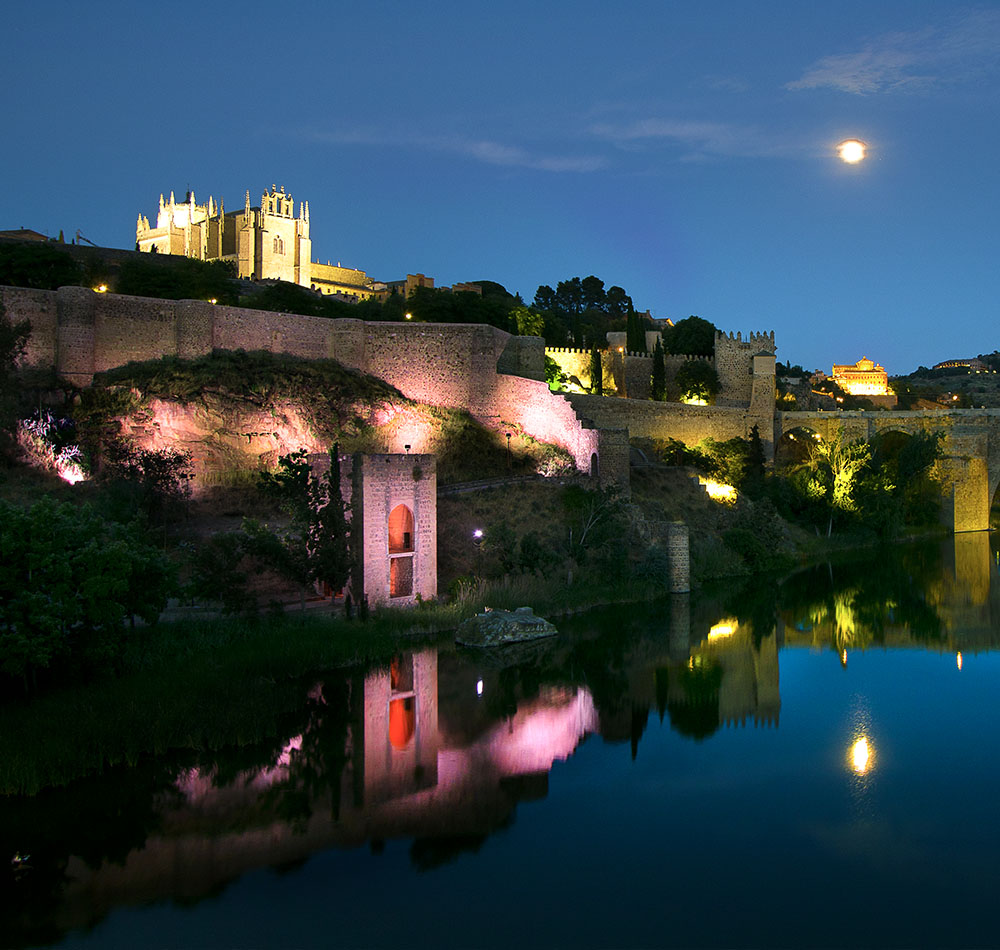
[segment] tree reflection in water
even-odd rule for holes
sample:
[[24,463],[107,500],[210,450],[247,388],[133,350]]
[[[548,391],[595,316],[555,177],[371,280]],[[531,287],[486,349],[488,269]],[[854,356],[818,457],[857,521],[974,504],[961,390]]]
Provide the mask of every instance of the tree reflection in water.
[[[427,871],[479,850],[491,835],[513,823],[518,804],[546,797],[552,763],[567,759],[591,733],[610,743],[629,742],[634,759],[646,734],[651,710],[685,738],[705,743],[723,724],[777,727],[780,709],[778,652],[795,644],[822,648],[833,656],[867,647],[926,643],[943,650],[997,646],[995,570],[988,541],[974,539],[941,546],[915,546],[874,553],[870,559],[821,565],[784,580],[756,578],[676,602],[595,611],[562,622],[562,635],[536,648],[499,655],[456,651],[451,645],[401,655],[387,666],[301,682],[297,708],[288,712],[287,685],[276,706],[273,732],[266,740],[241,744],[237,736],[219,752],[172,752],[29,798],[6,798],[0,806],[0,845],[5,853],[30,855],[30,869],[6,870],[0,912],[14,943],[53,941],[68,930],[91,925],[116,906],[167,897],[197,901],[257,866],[295,868],[313,853],[409,838],[412,867]],[[871,746],[852,754],[866,772],[873,762]],[[255,702],[268,700],[265,686]]]

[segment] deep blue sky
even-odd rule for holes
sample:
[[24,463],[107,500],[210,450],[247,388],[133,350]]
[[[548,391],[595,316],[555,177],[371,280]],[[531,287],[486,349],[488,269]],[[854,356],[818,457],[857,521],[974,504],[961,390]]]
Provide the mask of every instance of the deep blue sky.
[[[154,216],[159,193],[188,189],[239,206],[248,187],[255,202],[272,181],[310,204],[314,257],[361,268],[380,280],[423,271],[441,284],[486,278],[532,299],[539,284],[592,273],[627,290],[639,308],[676,319],[698,313],[726,330],[776,330],[779,358],[821,369],[869,355],[893,373],[998,348],[1000,164],[1000,6],[911,0],[852,2],[545,2],[307,3],[14,3],[5,4],[0,80],[4,120],[0,227],[83,234],[101,245],[131,247],[137,213]],[[870,144],[870,159],[855,168],[838,162],[833,147],[848,136]]]

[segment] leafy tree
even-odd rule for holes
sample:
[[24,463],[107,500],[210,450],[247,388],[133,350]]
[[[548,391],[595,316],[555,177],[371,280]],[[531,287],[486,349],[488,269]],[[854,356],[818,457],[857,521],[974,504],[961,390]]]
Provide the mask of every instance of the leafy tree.
[[604,281],[592,275],[585,278],[581,281],[582,302],[584,310],[597,310],[602,311],[606,309],[606,295],[604,287]]
[[349,580],[352,564],[349,547],[349,529],[340,484],[339,446],[335,444],[330,451],[330,468],[319,476],[312,472],[306,451],[302,450],[280,457],[276,471],[261,473],[262,488],[280,501],[291,519],[291,529],[280,536],[252,523],[244,528],[252,542],[252,551],[271,560],[283,574],[303,587],[310,582],[326,584],[334,591],[342,590]]
[[561,391],[568,380],[567,376],[561,369],[558,363],[552,358],[546,355],[545,358],[545,378],[550,390],[554,392]]
[[34,243],[28,244],[12,243],[0,246],[0,285],[30,288],[55,290],[62,286],[80,285],[82,274],[81,268],[66,251],[45,243]]
[[10,461],[14,452],[17,415],[17,401],[18,387],[16,375],[17,367],[25,351],[31,331],[30,322],[26,320],[13,324],[7,316],[2,301],[0,301],[0,461]]
[[699,355],[712,356],[714,352],[715,335],[716,329],[713,323],[696,316],[691,316],[677,322],[673,327],[668,327],[663,333],[666,350],[672,354],[695,356]]
[[592,347],[590,355],[590,363],[589,370],[591,383],[590,388],[591,393],[599,395],[603,395],[603,374],[602,359],[600,351],[596,347]]
[[223,611],[228,614],[254,614],[257,610],[257,598],[248,588],[249,577],[245,565],[245,559],[249,552],[246,532],[227,532],[213,535],[197,546],[190,556],[190,578],[187,585],[187,593],[197,599],[210,602],[221,602]]
[[195,477],[191,471],[192,453],[169,448],[158,450],[140,449],[121,439],[112,439],[105,448],[101,478],[109,488],[109,502],[111,511],[118,520],[128,521],[141,514],[154,523],[163,522],[176,513],[190,495],[190,481]]
[[616,285],[609,288],[606,293],[605,301],[606,309],[611,319],[624,319],[632,307],[632,300],[621,287]]
[[544,336],[545,320],[541,314],[522,304],[512,308],[509,313],[509,318],[515,333],[521,336]]
[[166,557],[151,544],[136,524],[124,525],[102,520],[91,507],[56,503],[47,497],[26,509],[0,501],[0,672],[34,687],[38,673],[58,665],[74,675],[117,668],[127,641],[125,621],[138,616],[148,623],[155,623],[176,583],[172,568]]
[[564,314],[573,315],[579,314],[584,308],[584,296],[581,279],[577,276],[568,280],[560,281],[557,285],[555,295],[556,309]]
[[121,294],[176,300],[180,299],[215,300],[220,303],[234,305],[239,302],[239,283],[235,278],[235,265],[230,261],[204,261],[173,256],[157,256],[139,254],[121,262],[115,290]]
[[746,440],[736,437],[722,442],[707,438],[701,442],[700,446],[709,463],[707,467],[708,473],[716,477],[721,481],[742,490],[750,468],[751,443]]
[[658,401],[663,401],[665,397],[666,386],[664,356],[660,339],[658,338],[655,343],[653,354],[653,364],[651,378],[651,399]]
[[540,285],[537,289],[534,299],[533,305],[536,310],[545,311],[552,311],[556,310],[556,294],[552,287],[548,285]]
[[721,387],[718,375],[713,367],[703,360],[688,360],[679,369],[676,375],[675,380],[682,399],[687,400],[699,399],[709,403],[718,392]]

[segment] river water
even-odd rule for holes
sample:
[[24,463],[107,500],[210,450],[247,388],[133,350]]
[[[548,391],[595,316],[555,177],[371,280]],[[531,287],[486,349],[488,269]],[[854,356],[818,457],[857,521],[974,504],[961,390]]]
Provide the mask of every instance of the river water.
[[0,828],[14,851],[0,909],[4,945],[91,947],[679,946],[683,947],[1000,946],[995,896],[1000,890],[1000,581],[990,536],[977,533],[810,569],[779,582],[759,579],[654,604],[603,609],[562,621],[558,638],[512,652],[483,655],[443,645],[400,654],[388,666],[312,677],[301,684],[301,707],[270,741],[215,754],[143,762],[31,799],[0,799]]

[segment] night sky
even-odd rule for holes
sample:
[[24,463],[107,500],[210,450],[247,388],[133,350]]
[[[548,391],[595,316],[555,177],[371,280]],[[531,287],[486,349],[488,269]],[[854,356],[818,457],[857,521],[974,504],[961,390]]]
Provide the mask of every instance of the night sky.
[[[310,203],[313,257],[357,267],[384,281],[423,271],[441,284],[490,278],[531,300],[538,285],[592,273],[629,291],[637,307],[674,320],[696,313],[726,330],[775,330],[779,358],[816,369],[869,356],[894,373],[1000,348],[996,324],[1000,282],[998,262],[1000,7],[936,2],[597,2],[257,3],[14,3],[5,4],[0,81],[4,120],[0,227],[82,235],[103,246],[132,247],[138,212],[154,218],[160,192],[222,198],[230,211],[274,183]],[[855,167],[839,162],[834,146],[850,136],[869,143],[869,158]]]

